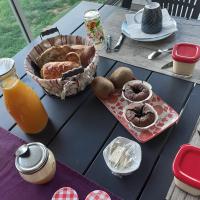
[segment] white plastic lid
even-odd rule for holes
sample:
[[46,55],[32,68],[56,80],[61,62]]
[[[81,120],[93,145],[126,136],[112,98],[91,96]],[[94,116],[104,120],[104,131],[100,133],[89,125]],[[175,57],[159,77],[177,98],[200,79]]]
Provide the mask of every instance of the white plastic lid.
[[85,12],[84,17],[85,20],[90,20],[98,18],[100,15],[98,10],[89,10]]

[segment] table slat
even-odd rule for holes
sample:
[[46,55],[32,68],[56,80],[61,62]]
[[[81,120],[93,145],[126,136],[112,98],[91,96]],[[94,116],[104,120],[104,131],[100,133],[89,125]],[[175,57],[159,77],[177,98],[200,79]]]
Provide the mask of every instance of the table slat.
[[158,95],[167,103],[171,106],[178,112],[180,112],[187,99],[188,96],[193,88],[193,83],[183,80],[169,76],[154,72],[150,77],[148,81],[152,86],[154,92]]
[[[166,196],[168,189],[169,188],[173,178],[172,169],[171,171],[172,164],[174,157],[178,150],[181,144],[188,143],[190,139],[198,118],[199,118],[200,108],[199,100],[200,98],[200,87],[199,85],[194,88],[194,89],[191,94],[181,118],[179,122],[176,126],[171,135],[156,165],[146,186],[141,196],[140,200],[145,200],[149,198],[150,195],[152,199],[164,199]],[[158,193],[158,189],[159,187],[159,191]]]

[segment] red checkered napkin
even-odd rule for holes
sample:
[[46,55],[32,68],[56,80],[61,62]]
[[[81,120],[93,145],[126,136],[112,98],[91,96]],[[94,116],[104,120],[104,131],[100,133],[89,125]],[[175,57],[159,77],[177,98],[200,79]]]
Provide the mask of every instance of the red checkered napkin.
[[93,191],[87,195],[87,196],[85,200],[111,200],[111,199],[107,193],[103,191],[99,190],[94,190],[96,191]]
[[60,189],[55,192],[52,198],[52,200],[79,200],[77,192],[73,189],[69,187],[64,187]]

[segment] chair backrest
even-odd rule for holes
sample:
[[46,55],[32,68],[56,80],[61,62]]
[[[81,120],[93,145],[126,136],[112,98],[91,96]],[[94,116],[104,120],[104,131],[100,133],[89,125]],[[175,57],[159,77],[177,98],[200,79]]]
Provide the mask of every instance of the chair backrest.
[[132,0],[122,0],[122,5],[121,6],[125,8],[128,8],[128,10],[131,6]]
[[170,15],[175,16],[181,17],[189,19],[197,19],[199,15],[200,11],[200,0],[152,0],[155,2],[159,2],[162,8],[167,8],[168,11]]

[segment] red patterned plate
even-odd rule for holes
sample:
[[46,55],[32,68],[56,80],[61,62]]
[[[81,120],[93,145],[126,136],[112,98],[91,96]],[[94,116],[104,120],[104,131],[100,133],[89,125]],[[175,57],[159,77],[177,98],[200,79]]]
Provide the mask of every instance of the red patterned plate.
[[61,188],[55,192],[52,198],[52,200],[79,200],[78,195],[75,190],[69,187],[64,187],[62,188]]
[[99,190],[94,190],[96,191],[93,191],[87,195],[87,196],[85,200],[111,200],[111,199],[107,193],[103,191]]
[[155,125],[146,130],[137,130],[130,126],[129,124],[123,116],[123,109],[126,105],[130,104],[121,96],[121,91],[116,91],[112,96],[105,100],[101,100],[102,102],[108,109],[117,119],[129,132],[132,136],[136,138],[139,142],[144,143],[152,139],[161,133],[168,128],[175,124],[179,118],[179,116],[177,112],[167,104],[158,96],[154,93],[151,99],[147,103],[151,104],[157,112],[158,114],[158,119]]

